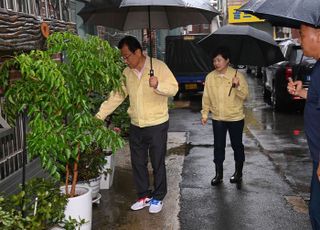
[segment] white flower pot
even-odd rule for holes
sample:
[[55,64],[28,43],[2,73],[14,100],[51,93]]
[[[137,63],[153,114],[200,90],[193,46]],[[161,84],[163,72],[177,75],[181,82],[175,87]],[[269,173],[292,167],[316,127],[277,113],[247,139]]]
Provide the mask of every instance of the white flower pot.
[[100,190],[100,184],[101,176],[98,177],[90,180],[89,181],[89,186],[92,190],[92,199],[95,199],[97,197]]
[[104,171],[110,171],[111,169],[111,172],[106,174],[101,174],[100,187],[101,190],[106,189],[110,189],[111,185],[112,186],[114,174],[115,168],[115,159],[114,154],[110,154],[112,155],[106,156],[107,162],[105,166],[104,167]]
[[[86,223],[82,225],[81,224],[80,230],[91,230],[92,224],[92,189],[86,185],[78,185],[77,183],[76,188],[76,193],[78,196],[72,198],[68,198],[68,202],[66,207],[65,210],[65,218],[69,220],[69,215],[70,217],[79,221],[81,219],[85,219]],[[65,188],[64,186],[60,188],[61,192],[65,193]],[[69,192],[71,188],[71,185],[69,185]]]
[[98,176],[98,177],[91,179],[88,181],[83,181],[77,182],[82,185],[86,185],[90,187],[92,190],[92,199],[98,198],[97,197],[100,190],[100,184],[101,176]]

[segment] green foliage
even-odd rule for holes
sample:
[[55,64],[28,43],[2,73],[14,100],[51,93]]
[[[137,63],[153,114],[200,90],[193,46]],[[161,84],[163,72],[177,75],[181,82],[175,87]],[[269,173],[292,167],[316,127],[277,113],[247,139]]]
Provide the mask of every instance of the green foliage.
[[[123,139],[115,132],[105,127],[104,122],[95,118],[92,114],[96,106],[93,95],[102,95],[109,94],[111,90],[120,90],[123,79],[122,71],[123,67],[119,51],[113,48],[105,41],[93,36],[85,40],[73,34],[67,33],[54,33],[48,39],[48,49],[44,51],[32,51],[28,54],[21,54],[2,66],[0,74],[0,86],[4,87],[6,99],[4,109],[12,124],[17,114],[26,109],[29,120],[29,131],[27,137],[28,153],[31,158],[39,157],[44,168],[56,179],[60,179],[60,172],[64,172],[67,164],[71,164],[77,161],[78,154],[83,152],[94,143],[102,149],[110,149],[114,152],[123,145]],[[8,71],[13,67],[20,69],[23,79],[10,83],[8,79]],[[63,53],[64,62],[53,61],[51,57],[57,53]]]
[[79,181],[88,181],[91,179],[97,178],[103,171],[104,167],[107,162],[106,155],[107,157],[107,153],[100,148],[94,143],[91,146],[91,148],[87,148],[83,154],[81,154],[81,161],[79,161],[78,169],[79,171]]
[[[130,118],[127,112],[127,111],[129,107],[129,98],[127,97],[124,101],[107,119],[107,124],[111,129],[116,127],[120,129],[119,133],[121,137],[126,138],[128,137],[129,133],[130,122]],[[95,107],[92,111],[93,114],[97,113],[101,103],[107,99],[108,95],[91,94],[93,95],[91,95],[92,103],[93,103]]]
[[68,219],[63,222],[63,229],[68,230],[73,230],[80,229],[81,225],[85,224],[86,223],[85,219],[78,219],[80,220],[72,219],[69,215],[69,219]]
[[13,208],[5,206],[3,203],[4,203],[4,199],[1,195],[0,198],[0,229],[6,230],[10,230],[17,229],[17,230],[24,229],[23,220],[21,212],[17,211],[16,212]]
[[[7,230],[32,230],[47,229],[59,223],[63,222],[65,205],[67,204],[67,199],[65,195],[60,192],[60,190],[52,180],[36,178],[26,184],[25,191],[22,191],[15,195],[12,195],[6,198],[0,196],[0,229]],[[22,212],[26,213],[24,218]]]
[[127,112],[129,105],[129,100],[127,97],[126,100],[115,110],[111,116],[111,122],[114,127],[116,127],[120,128],[120,135],[125,138],[127,138],[129,134],[130,120],[130,118]]

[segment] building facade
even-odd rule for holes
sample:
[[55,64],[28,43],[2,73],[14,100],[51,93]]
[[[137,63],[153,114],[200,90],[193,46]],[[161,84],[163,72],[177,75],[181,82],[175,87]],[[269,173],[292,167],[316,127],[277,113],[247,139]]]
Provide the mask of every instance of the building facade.
[[34,49],[42,49],[47,33],[52,33],[56,31],[67,31],[76,32],[75,15],[75,0],[0,0],[0,54],[11,54],[16,51],[26,51]]
[[256,17],[249,14],[241,13],[236,11],[236,9],[240,8],[240,6],[244,4],[249,0],[219,0],[222,1],[226,1],[227,9],[226,11],[227,15],[227,23],[234,24],[245,24],[250,25],[256,28],[267,32],[272,35],[275,39],[278,38],[291,38],[292,36],[292,31],[290,28],[280,27],[274,27],[268,22],[260,19]]
[[[0,0],[0,65],[5,60],[13,57],[16,53],[27,52],[37,49],[44,49],[45,41],[49,34],[57,31],[61,32],[68,31],[76,34],[76,26],[75,22],[76,18],[76,2],[72,0]],[[28,178],[44,174],[37,160],[31,162],[27,160],[26,173],[22,173],[26,161],[23,152],[23,147],[24,137],[22,129],[24,124],[21,117],[17,118],[15,127],[10,127],[5,120],[5,115],[1,109],[1,101],[5,100],[0,91],[0,192],[9,193],[14,193],[19,189],[17,185],[21,183],[23,177]]]

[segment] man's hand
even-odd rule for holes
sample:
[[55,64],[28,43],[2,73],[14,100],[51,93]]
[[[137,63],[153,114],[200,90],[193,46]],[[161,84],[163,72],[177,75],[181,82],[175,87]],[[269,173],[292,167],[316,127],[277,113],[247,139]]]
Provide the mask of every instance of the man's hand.
[[207,119],[206,118],[202,118],[201,121],[202,125],[205,125],[207,123]]
[[289,80],[288,84],[287,85],[287,89],[289,93],[290,94],[295,96],[299,96],[299,94],[301,91],[302,89],[303,91],[302,85],[302,81],[295,81]]
[[158,80],[157,77],[153,76],[152,75],[149,79],[149,86],[155,89],[157,89],[158,84]]
[[114,127],[113,130],[114,131],[119,134],[121,133],[121,129],[117,127]]
[[318,179],[320,182],[320,161],[318,164],[317,173]]
[[302,83],[302,81],[293,81],[295,82],[289,80],[287,87],[288,92],[292,95],[301,97],[302,98],[306,99],[307,97],[307,89],[304,89]]

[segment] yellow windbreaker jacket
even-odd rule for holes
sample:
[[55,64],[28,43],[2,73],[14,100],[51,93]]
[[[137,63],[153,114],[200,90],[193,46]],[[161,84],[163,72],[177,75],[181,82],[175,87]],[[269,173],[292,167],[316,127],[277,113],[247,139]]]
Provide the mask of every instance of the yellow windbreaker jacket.
[[173,96],[178,92],[178,84],[174,76],[165,63],[157,59],[153,59],[153,67],[155,76],[158,78],[158,86],[156,90],[149,86],[149,82],[150,62],[149,57],[147,57],[144,71],[140,80],[136,75],[133,70],[128,67],[123,72],[126,78],[123,88],[124,94],[120,92],[112,92],[110,96],[100,107],[99,111],[96,115],[97,118],[104,120],[109,115],[123,102],[127,95],[129,95],[129,99],[130,105],[128,111],[132,124],[139,127],[148,127],[164,123],[169,119],[168,108],[168,97]]
[[231,92],[230,96],[228,96],[230,89],[232,85],[232,78],[235,76],[236,70],[230,67],[229,67],[224,75],[219,75],[217,71],[213,71],[209,73],[206,77],[204,91],[202,99],[202,118],[207,119],[210,111],[212,114],[212,119],[216,120],[225,121],[235,121],[242,120],[244,117],[243,105],[245,100],[248,96],[248,85],[245,78],[243,74],[238,71],[237,76],[239,77],[240,81],[238,88],[233,88]]

